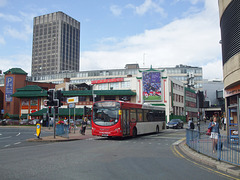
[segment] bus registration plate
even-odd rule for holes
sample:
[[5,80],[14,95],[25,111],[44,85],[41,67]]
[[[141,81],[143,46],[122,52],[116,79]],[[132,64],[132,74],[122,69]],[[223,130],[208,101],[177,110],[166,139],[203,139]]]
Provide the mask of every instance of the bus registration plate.
[[102,134],[102,137],[107,137],[109,135],[107,134]]

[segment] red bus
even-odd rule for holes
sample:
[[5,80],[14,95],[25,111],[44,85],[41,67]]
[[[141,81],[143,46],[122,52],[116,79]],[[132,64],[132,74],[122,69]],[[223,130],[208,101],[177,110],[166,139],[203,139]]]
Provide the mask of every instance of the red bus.
[[92,113],[92,135],[97,136],[103,136],[110,137],[117,136],[121,137],[130,136],[136,136],[140,134],[152,133],[154,132],[158,133],[161,130],[165,128],[165,108],[156,106],[137,104],[118,101],[100,101],[93,104]]

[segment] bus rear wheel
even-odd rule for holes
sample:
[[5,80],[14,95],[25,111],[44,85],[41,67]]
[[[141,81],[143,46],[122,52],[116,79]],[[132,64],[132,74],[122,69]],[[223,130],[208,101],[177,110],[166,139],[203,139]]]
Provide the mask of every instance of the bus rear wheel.
[[137,130],[135,126],[133,129],[133,135],[131,136],[136,137],[137,137]]
[[159,131],[159,126],[156,126],[156,132],[158,135]]

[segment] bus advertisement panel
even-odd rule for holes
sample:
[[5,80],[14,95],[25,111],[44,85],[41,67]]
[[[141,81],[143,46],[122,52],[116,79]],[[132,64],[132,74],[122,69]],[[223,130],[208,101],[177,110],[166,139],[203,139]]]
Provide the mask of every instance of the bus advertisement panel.
[[141,104],[137,104],[119,101],[100,101],[93,104],[92,113],[92,135],[97,136],[111,137],[116,136],[120,137],[131,136],[136,136],[139,134],[143,134],[157,132],[165,128],[165,108],[161,107],[151,106],[149,105],[145,106]]
[[144,72],[142,73],[143,93],[143,100],[144,102],[149,101],[162,101],[161,83],[161,73],[159,72],[155,72],[149,71],[151,72]]

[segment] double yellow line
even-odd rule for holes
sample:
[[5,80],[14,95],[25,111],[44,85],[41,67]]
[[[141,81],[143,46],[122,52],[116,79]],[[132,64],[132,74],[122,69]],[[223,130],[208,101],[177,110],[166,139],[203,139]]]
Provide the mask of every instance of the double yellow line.
[[[212,169],[202,165],[198,163],[187,158],[177,150],[176,146],[171,146],[171,149],[174,155],[178,157],[180,157],[196,165],[201,168],[211,172],[213,172],[222,176],[236,180],[240,180],[240,178],[236,178],[229,175],[223,173],[219,171],[215,170]],[[183,139],[185,139],[184,137]]]

